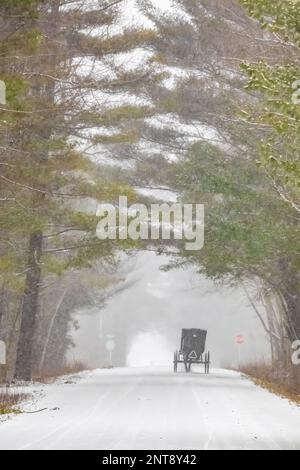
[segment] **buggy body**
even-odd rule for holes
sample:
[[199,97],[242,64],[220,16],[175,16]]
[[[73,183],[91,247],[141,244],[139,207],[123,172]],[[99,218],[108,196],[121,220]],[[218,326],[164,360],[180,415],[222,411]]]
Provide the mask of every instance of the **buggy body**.
[[178,364],[183,363],[185,367],[186,372],[191,372],[191,368],[192,364],[203,364],[205,367],[205,373],[209,375],[210,365],[210,353],[205,353],[205,349],[207,336],[207,331],[199,329],[182,329],[180,350],[174,353],[174,372],[177,373],[178,371]]

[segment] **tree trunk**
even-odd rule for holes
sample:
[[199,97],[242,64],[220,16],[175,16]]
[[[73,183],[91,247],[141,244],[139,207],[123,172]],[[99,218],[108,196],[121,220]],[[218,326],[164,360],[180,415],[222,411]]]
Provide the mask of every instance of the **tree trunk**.
[[[43,241],[43,233],[38,232],[31,234],[29,248],[29,260],[27,272],[23,306],[21,312],[21,326],[17,354],[15,374],[15,378],[28,381],[32,380],[33,368],[34,367],[33,360],[34,345],[39,299],[39,292],[41,281],[41,268],[40,263],[42,255]],[[60,0],[53,0],[49,13],[49,22],[45,24],[45,34],[53,38],[58,34],[59,26],[58,18],[60,5]],[[45,99],[54,106],[55,100],[55,82],[50,79],[46,83],[41,85],[38,79],[35,91],[38,98]],[[38,132],[41,141],[48,142],[53,133],[52,122],[46,122],[41,127]],[[48,61],[49,70],[54,72],[59,62],[57,54],[50,54]],[[41,162],[46,162],[49,158],[47,147],[46,150],[42,150],[40,157]],[[43,200],[45,196],[44,194],[34,195],[39,200]],[[47,67],[47,61],[45,61],[45,67]]]
[[[0,297],[0,341],[5,341],[6,339],[5,335],[3,331],[3,320],[5,316],[5,288],[3,283],[1,290]],[[4,383],[6,381],[7,367],[6,365],[0,364],[0,384]]]
[[38,313],[39,293],[41,278],[41,270],[40,261],[42,252],[43,234],[39,232],[32,235],[30,239],[29,252],[29,261],[24,296],[21,313],[21,324],[18,344],[15,377],[16,379],[28,381],[32,379],[33,358],[34,340],[35,329]]

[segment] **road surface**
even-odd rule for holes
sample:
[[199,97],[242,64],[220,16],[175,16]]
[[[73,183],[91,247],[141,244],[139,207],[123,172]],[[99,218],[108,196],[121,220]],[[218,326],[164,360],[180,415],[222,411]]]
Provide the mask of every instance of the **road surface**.
[[191,376],[184,373],[175,375],[166,368],[121,369],[93,371],[49,385],[33,387],[35,402],[24,404],[24,410],[31,411],[48,408],[40,413],[19,415],[0,424],[0,449],[48,450],[63,449],[129,450],[136,449],[152,450],[156,449],[213,450],[265,449],[269,450],[300,449],[300,408],[256,386],[252,382],[236,373],[217,369],[209,376],[194,372]]

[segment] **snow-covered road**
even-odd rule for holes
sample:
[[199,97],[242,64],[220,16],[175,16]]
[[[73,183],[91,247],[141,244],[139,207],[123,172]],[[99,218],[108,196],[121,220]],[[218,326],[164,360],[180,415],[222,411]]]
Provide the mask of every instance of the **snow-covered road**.
[[150,450],[159,449],[182,449],[186,450],[217,449],[300,449],[300,409],[285,400],[257,387],[248,380],[233,372],[218,370],[207,376],[194,372],[191,376],[184,373],[176,375],[164,368],[126,369],[100,370],[83,374],[75,379],[62,381],[58,383],[35,388],[36,398],[34,405],[27,404],[24,409],[28,411],[49,408],[41,413],[20,415],[0,424],[0,449],[109,449],[113,450],[138,449]]

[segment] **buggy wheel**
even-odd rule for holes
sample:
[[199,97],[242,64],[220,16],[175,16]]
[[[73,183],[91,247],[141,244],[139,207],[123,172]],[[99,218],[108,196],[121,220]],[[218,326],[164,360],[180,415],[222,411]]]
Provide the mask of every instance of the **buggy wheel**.
[[178,365],[177,358],[178,354],[177,356],[177,350],[174,354],[174,362],[173,360],[174,368],[174,373],[177,373],[178,369]]
[[207,376],[210,372],[210,353],[206,353],[208,354],[205,354],[205,373]]

